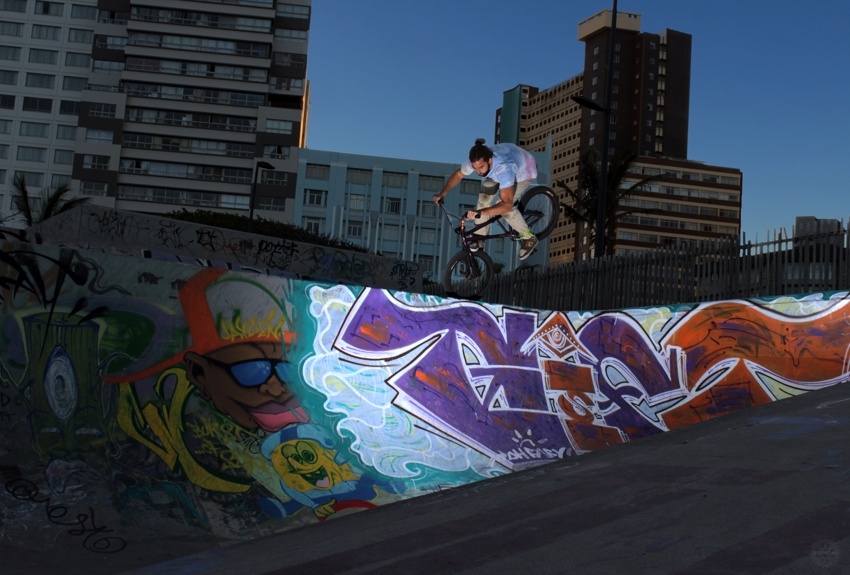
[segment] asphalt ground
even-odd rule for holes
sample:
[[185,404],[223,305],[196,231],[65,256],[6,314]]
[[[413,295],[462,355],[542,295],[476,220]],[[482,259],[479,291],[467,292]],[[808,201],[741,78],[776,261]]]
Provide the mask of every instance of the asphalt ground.
[[195,575],[391,574],[420,575],[437,573],[613,575],[782,574],[828,575],[850,573],[850,385],[840,385],[728,415],[687,428],[498,478],[349,515],[228,548],[214,548],[137,568],[127,564],[114,572],[129,575],[168,574]]

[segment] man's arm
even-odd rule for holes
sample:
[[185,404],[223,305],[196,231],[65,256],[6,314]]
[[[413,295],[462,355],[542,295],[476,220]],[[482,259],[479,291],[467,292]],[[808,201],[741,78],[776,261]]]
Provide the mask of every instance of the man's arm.
[[467,219],[473,219],[477,217],[490,217],[506,213],[513,209],[515,186],[510,186],[499,190],[499,197],[500,201],[490,207],[484,208],[478,211],[474,210],[467,211]]
[[448,192],[458,184],[462,180],[464,176],[461,170],[458,168],[449,178],[441,192],[433,196],[433,200],[435,204],[439,204]]

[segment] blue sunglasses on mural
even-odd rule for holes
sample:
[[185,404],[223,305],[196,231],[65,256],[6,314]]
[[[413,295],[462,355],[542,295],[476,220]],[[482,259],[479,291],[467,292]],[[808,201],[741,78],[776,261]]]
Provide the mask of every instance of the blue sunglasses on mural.
[[233,363],[226,363],[207,356],[206,358],[209,362],[220,367],[228,372],[238,384],[244,387],[257,387],[265,383],[275,374],[283,382],[284,380],[284,364],[288,363],[283,360],[262,358],[245,360]]

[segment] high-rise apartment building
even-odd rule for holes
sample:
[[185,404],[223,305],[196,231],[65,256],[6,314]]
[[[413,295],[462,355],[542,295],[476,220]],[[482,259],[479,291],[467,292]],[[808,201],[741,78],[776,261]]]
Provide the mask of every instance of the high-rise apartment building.
[[[578,39],[585,43],[584,72],[546,90],[522,84],[504,93],[502,106],[496,114],[496,141],[513,142],[531,151],[542,150],[551,138],[552,181],[563,181],[574,190],[578,185],[579,159],[588,149],[602,152],[606,113],[579,106],[572,98],[583,95],[605,108],[610,78],[608,159],[627,149],[639,155],[633,166],[633,177],[625,180],[626,185],[651,176],[656,180],[621,206],[621,212],[639,210],[632,215],[620,215],[614,240],[614,253],[622,254],[668,245],[687,246],[725,236],[739,235],[742,179],[739,169],[711,166],[687,159],[690,83],[691,35],[669,29],[660,34],[640,33],[640,14],[618,12],[614,44],[610,40],[614,14],[607,9],[578,24]],[[550,241],[550,264],[564,263],[590,257],[594,248],[589,225],[562,217]],[[609,50],[613,46],[613,67],[608,74]],[[565,191],[556,189],[563,203],[570,200]]]
[[15,173],[24,175],[31,193],[66,183],[102,206],[157,213],[183,208],[222,208],[242,211],[263,210],[280,211],[294,195],[298,148],[305,143],[309,96],[306,69],[311,0],[72,0],[68,1],[0,0],[0,130],[6,137],[0,148],[0,211],[9,209],[9,193]]

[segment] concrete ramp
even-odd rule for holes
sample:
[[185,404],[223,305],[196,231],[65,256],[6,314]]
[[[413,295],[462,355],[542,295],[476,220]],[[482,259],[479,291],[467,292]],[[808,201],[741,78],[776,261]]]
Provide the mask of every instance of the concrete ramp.
[[601,452],[790,397],[831,388],[848,380],[847,293],[598,312],[533,310],[446,299],[409,292],[273,276],[75,248],[37,244],[7,235],[0,251],[0,460],[0,548],[4,562],[20,572],[113,573],[198,552],[234,548],[304,528],[321,539],[324,527],[374,512],[386,504],[409,505],[416,498],[454,492],[460,486],[494,486],[513,476],[531,479],[549,464],[565,464]]

